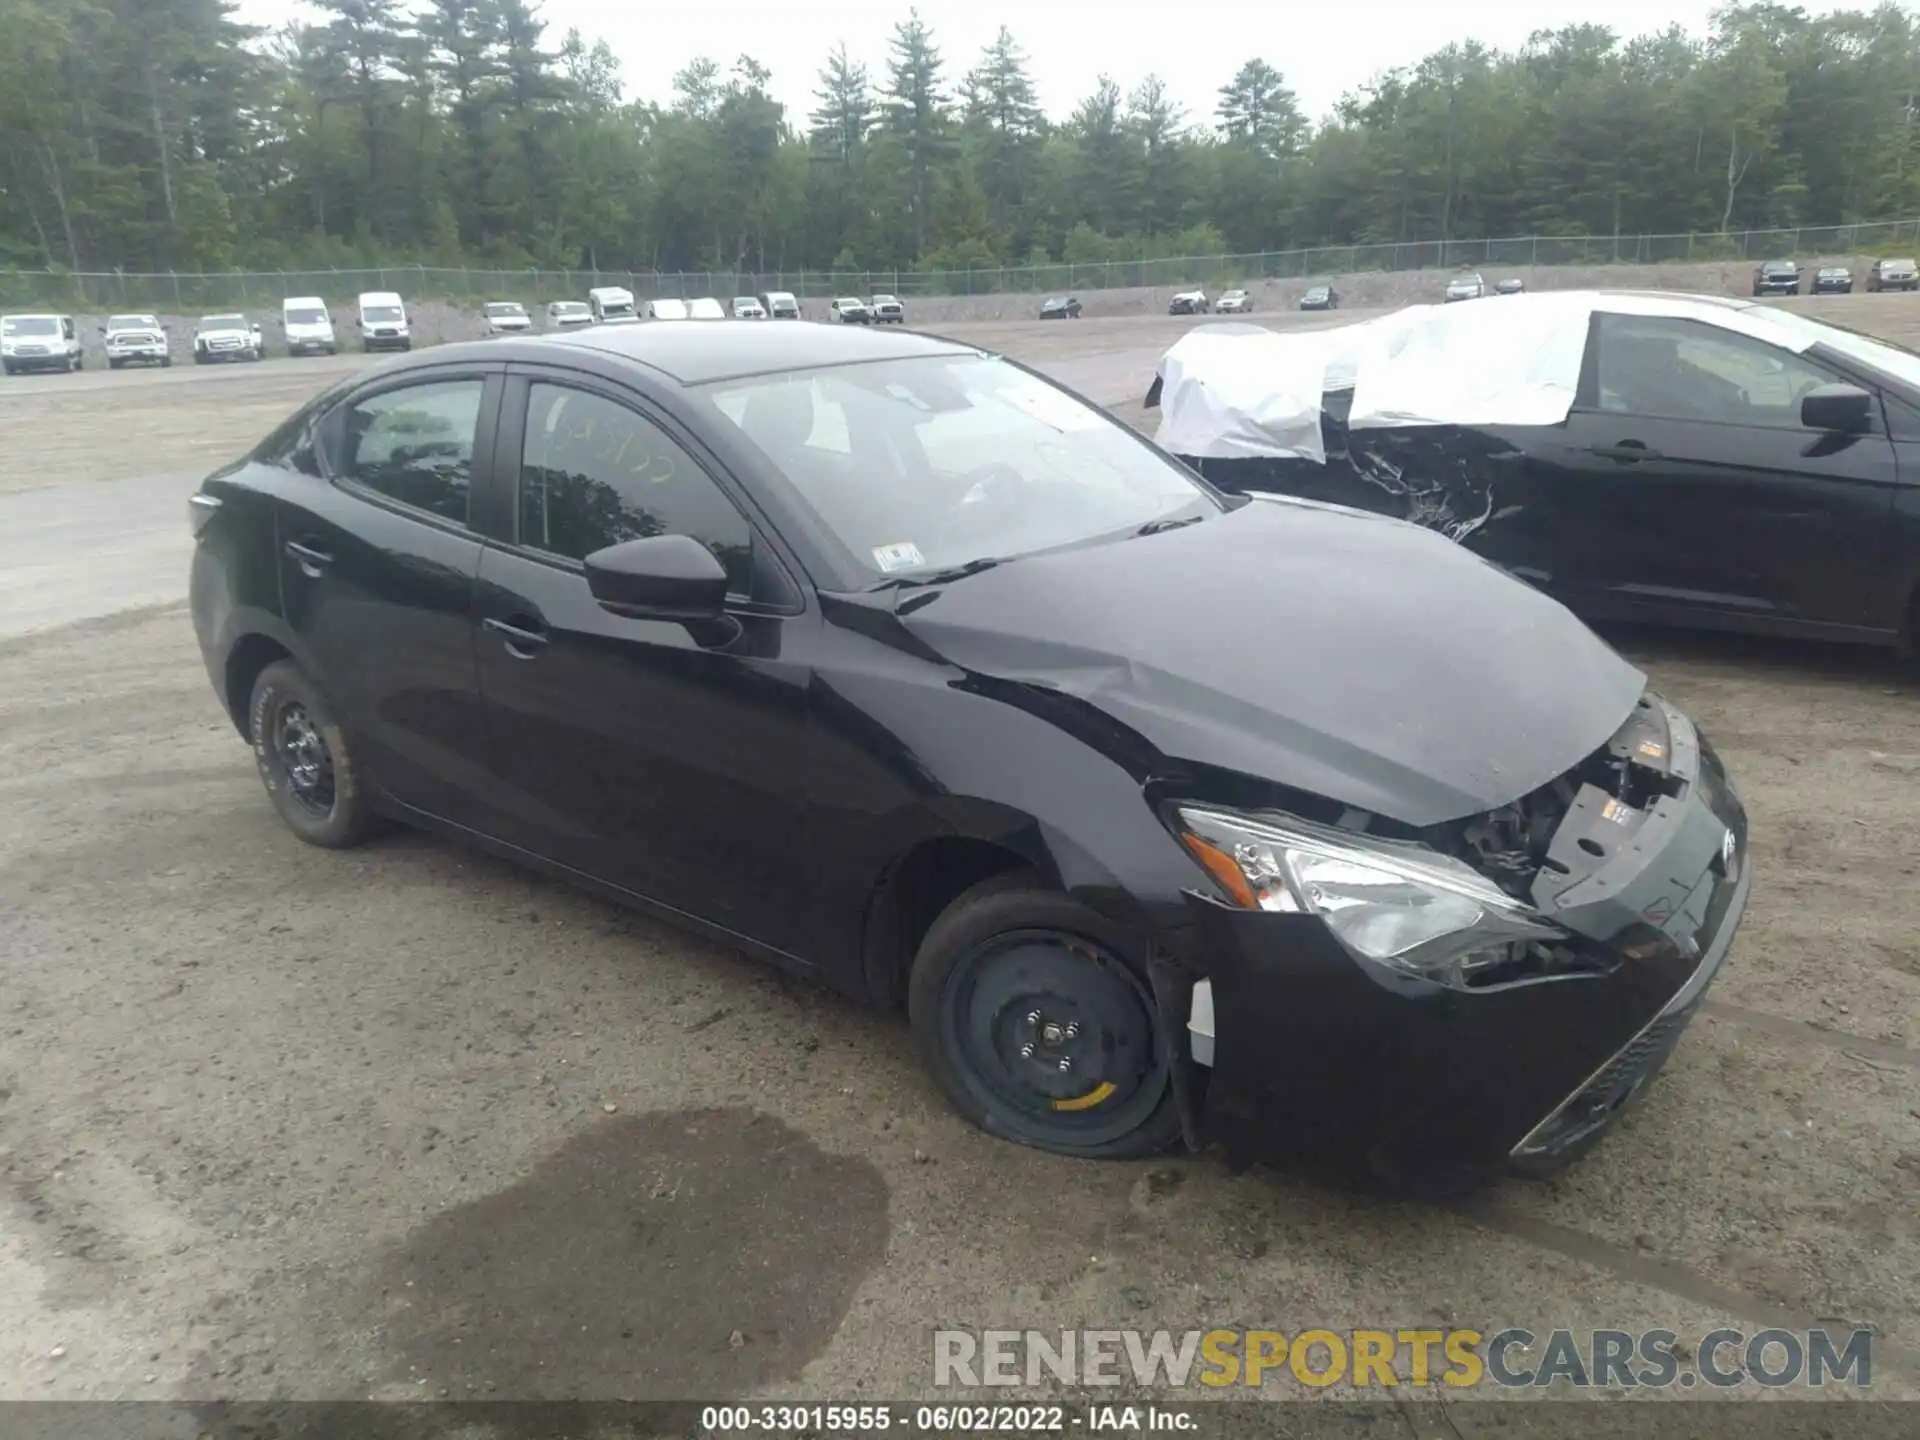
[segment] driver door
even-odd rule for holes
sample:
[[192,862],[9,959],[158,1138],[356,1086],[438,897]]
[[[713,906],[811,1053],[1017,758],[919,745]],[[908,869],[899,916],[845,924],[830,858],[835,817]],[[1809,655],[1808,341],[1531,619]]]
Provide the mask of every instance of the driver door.
[[1799,399],[1814,386],[1851,380],[1814,358],[1703,322],[1672,317],[1597,313],[1580,398],[1566,422],[1566,470],[1558,476],[1559,549],[1577,581],[1582,607],[1594,613],[1711,620],[1715,614],[1781,622],[1856,624],[1864,621],[1869,578],[1883,560],[1898,472],[1880,404],[1868,434],[1838,435],[1808,429],[1799,422]]
[[[512,482],[490,522],[477,577],[477,665],[492,754],[493,834],[520,848],[788,955],[810,952],[813,878],[806,851],[811,636],[818,618],[731,490],[685,437],[621,390],[566,373],[517,368],[507,381],[496,453],[497,475]],[[612,614],[590,594],[581,561],[605,546],[658,533],[690,535],[714,551],[733,581],[726,608],[737,624],[731,637],[693,635],[683,624]]]

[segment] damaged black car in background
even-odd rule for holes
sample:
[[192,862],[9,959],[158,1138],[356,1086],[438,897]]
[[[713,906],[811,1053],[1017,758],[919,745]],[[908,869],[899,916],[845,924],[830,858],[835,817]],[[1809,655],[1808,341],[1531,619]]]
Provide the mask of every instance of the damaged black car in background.
[[1416,307],[1342,330],[1264,338],[1203,329],[1168,352],[1151,401],[1163,409],[1159,440],[1227,491],[1284,493],[1388,514],[1437,530],[1558,598],[1583,617],[1720,628],[1912,648],[1920,631],[1920,354],[1798,314],[1741,300],[1636,292],[1525,294],[1496,307]]
[[1331,507],[1226,497],[1102,410],[1016,364],[949,340],[851,327],[632,326],[440,347],[345,380],[193,495],[192,617],[212,685],[287,826],[315,846],[352,846],[399,819],[551,872],[907,1015],[921,1056],[957,1111],[997,1136],[1073,1156],[1129,1156],[1211,1140],[1411,1181],[1560,1166],[1595,1140],[1661,1065],[1725,957],[1752,882],[1741,801],[1697,728],[1560,605],[1423,528]]

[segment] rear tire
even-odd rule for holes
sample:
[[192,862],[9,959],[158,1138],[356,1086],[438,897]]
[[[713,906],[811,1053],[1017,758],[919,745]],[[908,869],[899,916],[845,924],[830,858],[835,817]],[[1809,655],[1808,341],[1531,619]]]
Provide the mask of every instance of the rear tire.
[[920,1056],[957,1111],[989,1134],[1054,1153],[1087,1158],[1134,1158],[1164,1152],[1181,1135],[1171,1081],[1170,1042],[1128,936],[1087,906],[1022,872],[992,878],[957,897],[931,925],[914,960],[908,988],[909,1016]]
[[264,668],[254,684],[247,711],[248,730],[262,782],[282,819],[301,840],[322,848],[349,848],[372,836],[382,825],[364,790],[354,748],[337,723],[326,700],[295,662],[283,660]]

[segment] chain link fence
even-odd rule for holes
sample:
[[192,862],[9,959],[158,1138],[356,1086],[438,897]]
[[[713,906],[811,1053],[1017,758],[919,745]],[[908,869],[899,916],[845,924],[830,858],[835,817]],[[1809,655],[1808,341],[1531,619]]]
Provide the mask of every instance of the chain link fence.
[[315,295],[336,303],[367,291],[396,290],[411,299],[462,301],[517,300],[528,305],[584,297],[589,288],[620,285],[642,300],[791,292],[804,299],[891,294],[904,298],[1005,293],[1063,293],[1098,289],[1236,285],[1266,279],[1327,279],[1360,273],[1467,267],[1510,268],[1847,257],[1920,253],[1920,218],[1841,226],[1664,235],[1535,236],[1325,247],[1247,254],[958,270],[780,271],[769,272],[494,269],[393,265],[353,269],[187,273],[0,271],[0,308],[165,311],[178,314],[233,308],[276,307],[287,296]]

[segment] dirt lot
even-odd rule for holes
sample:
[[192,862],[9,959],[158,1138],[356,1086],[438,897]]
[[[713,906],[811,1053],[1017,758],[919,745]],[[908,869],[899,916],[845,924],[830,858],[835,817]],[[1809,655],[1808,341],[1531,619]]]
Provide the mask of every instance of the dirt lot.
[[[1874,1326],[1878,1395],[1920,1397],[1920,691],[1890,659],[1808,647],[1630,633],[1618,642],[1709,730],[1748,797],[1760,876],[1745,929],[1701,1019],[1638,1113],[1571,1174],[1441,1209],[1340,1194],[1270,1169],[1233,1176],[1214,1155],[1127,1166],[1066,1162],[989,1141],[950,1115],[914,1063],[903,1027],[647,921],[433,839],[406,835],[342,856],[303,848],[276,820],[202,672],[182,603],[168,602],[0,643],[0,1229],[0,1397],[706,1397],[739,1391],[861,1399],[928,1394],[934,1327],[1555,1327]],[[348,360],[22,382],[0,392],[0,455],[37,457],[0,475],[0,491],[204,467],[235,452]],[[982,326],[979,337],[1122,396],[1179,323]],[[1920,299],[1831,301],[1827,314],[1903,335]]]

